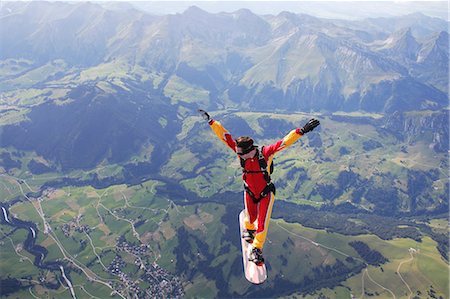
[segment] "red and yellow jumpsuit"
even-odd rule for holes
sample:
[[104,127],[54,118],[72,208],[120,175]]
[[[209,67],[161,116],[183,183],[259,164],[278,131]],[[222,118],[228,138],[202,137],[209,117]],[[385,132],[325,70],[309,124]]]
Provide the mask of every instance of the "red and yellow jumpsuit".
[[[246,230],[256,230],[255,238],[252,245],[257,248],[262,249],[266,238],[273,205],[275,198],[273,192],[264,197],[256,204],[246,191],[244,201],[246,214],[245,223]],[[267,169],[270,169],[274,154],[282,150],[291,145],[302,136],[300,128],[297,128],[288,133],[284,138],[271,145],[262,147],[262,153],[267,163]],[[243,178],[253,194],[260,194],[267,185],[265,178],[263,173],[259,172],[260,173],[243,174]],[[236,142],[228,131],[217,121],[211,120],[209,123],[211,128],[221,141],[222,141],[231,149],[236,153]],[[258,156],[245,160],[245,170],[250,171],[260,171],[260,165],[258,160]]]

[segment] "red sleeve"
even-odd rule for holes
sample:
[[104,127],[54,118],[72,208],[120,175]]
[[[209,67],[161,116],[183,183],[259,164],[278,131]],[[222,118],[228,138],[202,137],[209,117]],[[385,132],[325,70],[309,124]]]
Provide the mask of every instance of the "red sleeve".
[[301,131],[298,127],[297,129],[292,130],[282,139],[271,145],[264,147],[263,151],[263,155],[267,158],[273,155],[277,152],[282,150],[288,147],[294,143],[302,136]]
[[226,133],[225,136],[226,142],[229,147],[234,151],[236,152],[236,143],[232,136],[231,135],[231,134]]
[[272,155],[274,155],[281,147],[283,143],[283,140],[280,140],[275,143],[267,146],[264,146],[263,150],[263,154],[266,159]]

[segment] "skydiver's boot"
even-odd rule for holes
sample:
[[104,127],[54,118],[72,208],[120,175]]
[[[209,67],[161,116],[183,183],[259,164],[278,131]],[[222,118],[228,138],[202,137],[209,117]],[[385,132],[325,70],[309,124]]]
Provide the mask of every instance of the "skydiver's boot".
[[250,255],[249,260],[250,261],[254,262],[257,266],[261,266],[264,264],[264,260],[262,250],[258,248],[254,247]]
[[251,244],[251,242],[252,244],[255,237],[256,230],[247,230],[243,233],[242,237],[245,241]]

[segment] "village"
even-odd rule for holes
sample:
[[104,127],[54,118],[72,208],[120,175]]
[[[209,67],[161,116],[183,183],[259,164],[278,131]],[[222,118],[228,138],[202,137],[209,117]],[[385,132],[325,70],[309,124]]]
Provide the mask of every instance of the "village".
[[[130,278],[130,276],[123,272],[123,268],[127,265],[120,255],[116,255],[115,257],[108,267],[109,273],[118,277],[124,283],[131,294],[136,294],[140,298],[180,298],[184,296],[184,293],[180,279],[161,267],[156,262],[150,263],[143,262],[143,258],[146,254],[148,250],[148,246],[143,244],[137,246],[126,242],[125,238],[119,238],[117,245],[117,252],[125,251],[129,254],[136,256],[134,263],[140,269],[144,272],[140,277],[141,281],[146,283],[147,285],[145,289],[139,286],[139,281],[135,281]],[[112,286],[118,291],[123,289],[122,285],[116,284]]]

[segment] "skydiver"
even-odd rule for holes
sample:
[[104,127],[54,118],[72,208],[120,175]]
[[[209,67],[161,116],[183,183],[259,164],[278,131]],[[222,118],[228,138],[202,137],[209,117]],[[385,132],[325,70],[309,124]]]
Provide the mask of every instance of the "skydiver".
[[258,146],[254,144],[254,140],[248,136],[241,136],[234,140],[231,135],[219,122],[211,118],[206,111],[199,109],[201,116],[206,120],[217,137],[239,156],[243,173],[242,178],[244,183],[245,195],[244,206],[245,204],[245,231],[242,237],[246,241],[252,245],[252,251],[249,259],[259,266],[263,265],[264,261],[262,250],[266,237],[272,210],[273,203],[275,198],[275,187],[270,178],[270,171],[274,154],[282,150],[291,145],[303,135],[311,131],[321,123],[316,119],[311,119],[301,128],[297,128],[291,131],[282,139],[273,144],[262,147],[260,151]]

